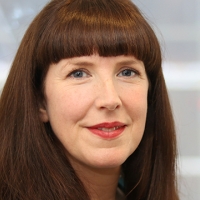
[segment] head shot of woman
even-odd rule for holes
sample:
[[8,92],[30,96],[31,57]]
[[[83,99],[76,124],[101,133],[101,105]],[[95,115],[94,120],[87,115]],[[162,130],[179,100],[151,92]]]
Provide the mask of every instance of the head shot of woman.
[[162,57],[159,42],[152,28],[136,6],[129,0],[51,0],[34,19],[25,33],[14,60],[0,98],[0,199],[5,200],[164,200],[179,200],[176,182],[176,139],[173,118],[162,70]]

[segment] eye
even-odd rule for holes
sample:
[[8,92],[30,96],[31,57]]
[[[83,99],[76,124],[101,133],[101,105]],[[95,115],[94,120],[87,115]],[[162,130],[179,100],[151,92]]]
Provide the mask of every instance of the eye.
[[79,70],[75,70],[71,72],[68,76],[74,78],[82,78],[87,77],[90,75],[83,70],[81,69],[77,69]]
[[118,75],[118,76],[122,76],[131,77],[136,75],[138,73],[132,69],[125,69],[121,71]]

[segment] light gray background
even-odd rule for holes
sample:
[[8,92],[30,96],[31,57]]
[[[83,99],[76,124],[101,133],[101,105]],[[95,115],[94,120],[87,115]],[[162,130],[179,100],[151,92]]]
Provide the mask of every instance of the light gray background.
[[[173,108],[176,124],[179,149],[178,167],[179,181],[179,187],[181,200],[200,200],[200,0],[142,0],[135,0],[135,2],[146,16],[156,32],[161,44],[164,58],[163,63],[164,72]],[[36,14],[46,4],[47,0],[0,0],[0,91],[3,86],[11,64],[20,41],[27,27]]]

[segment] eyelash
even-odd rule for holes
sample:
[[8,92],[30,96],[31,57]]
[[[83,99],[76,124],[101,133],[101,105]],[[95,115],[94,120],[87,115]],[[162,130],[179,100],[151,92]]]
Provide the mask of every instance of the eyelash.
[[137,75],[141,75],[140,74],[137,70],[130,68],[124,68],[124,69],[119,72],[121,73],[118,73],[118,75],[123,72],[127,71],[128,72],[134,73],[134,75],[129,75],[125,77],[132,77]]
[[[85,77],[89,77],[90,75],[88,71],[84,69],[80,68],[81,69],[77,68],[79,69],[72,69],[67,76],[67,77],[71,77],[76,79],[80,79]],[[125,77],[131,77],[136,76],[141,74],[136,70],[131,68],[126,67],[128,68],[125,68],[118,73],[117,76],[119,76],[119,75],[121,76],[120,77],[124,76]],[[78,72],[83,74],[84,72],[86,75],[80,77],[76,77],[73,75]],[[120,74],[124,72],[126,71],[128,72],[135,73],[132,75],[128,75],[127,73],[127,76],[123,75],[121,75]]]
[[[66,76],[69,77],[76,78],[77,79],[90,76],[89,72],[84,69],[75,69],[71,70],[71,72]],[[78,72],[87,74],[85,76],[77,77],[74,76],[75,74],[76,73]]]

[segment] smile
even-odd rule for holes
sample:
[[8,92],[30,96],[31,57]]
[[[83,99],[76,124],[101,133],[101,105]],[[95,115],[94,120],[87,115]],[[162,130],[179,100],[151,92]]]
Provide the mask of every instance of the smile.
[[108,122],[99,124],[89,127],[87,127],[89,131],[98,136],[104,139],[112,139],[116,138],[120,135],[122,134],[126,127],[127,126],[123,123],[119,122],[115,122],[107,123]]
[[114,127],[112,128],[99,128],[97,129],[103,131],[107,132],[111,132],[116,130],[122,127]]

